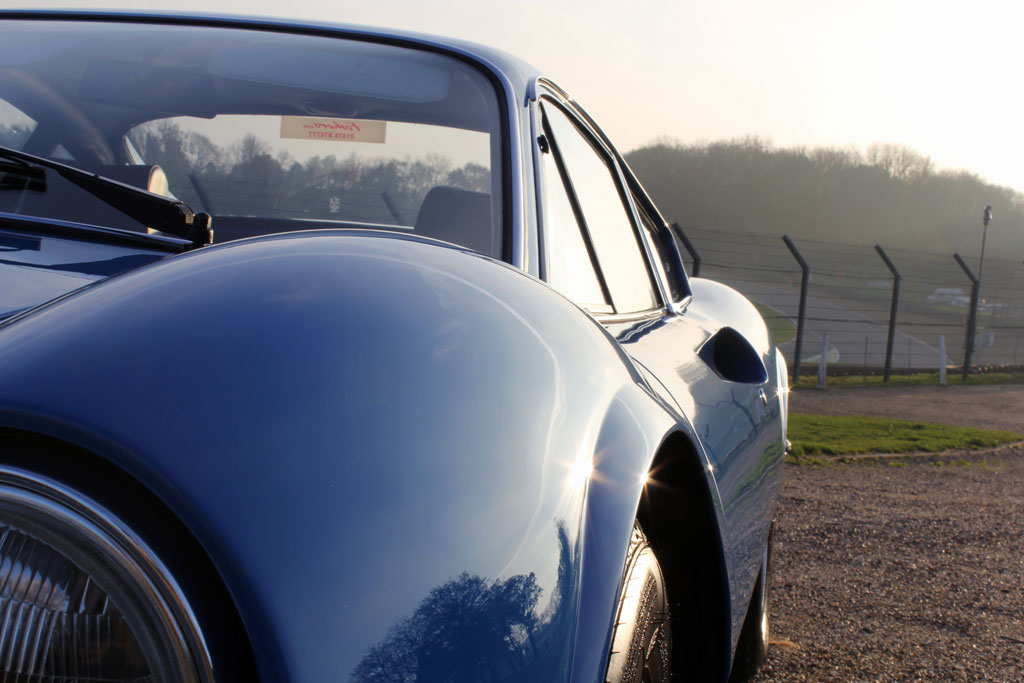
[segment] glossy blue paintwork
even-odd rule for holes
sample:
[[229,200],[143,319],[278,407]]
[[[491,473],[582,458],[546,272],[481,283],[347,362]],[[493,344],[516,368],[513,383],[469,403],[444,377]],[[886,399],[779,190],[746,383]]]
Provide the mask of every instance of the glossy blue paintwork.
[[150,249],[77,239],[45,236],[7,228],[0,221],[0,319],[50,300],[107,277],[150,263],[167,255],[167,250]]
[[[414,660],[421,680],[444,680],[456,665],[468,679],[509,674],[513,680],[603,681],[625,553],[647,470],[665,441],[678,433],[694,445],[711,496],[728,588],[731,646],[735,645],[759,567],[778,488],[784,438],[785,370],[755,309],[736,292],[710,281],[693,280],[686,310],[665,309],[639,319],[596,321],[525,272],[538,273],[537,217],[530,96],[537,72],[503,53],[460,42],[353,27],[314,27],[288,22],[285,28],[404,41],[470,58],[494,75],[508,109],[509,203],[513,268],[472,253],[399,234],[320,231],[236,242],[159,259],[167,250],[10,232],[15,251],[0,253],[0,315],[75,292],[0,326],[0,426],[67,440],[116,464],[161,499],[195,536],[222,576],[248,632],[263,681],[372,680],[375,667],[406,668]],[[697,354],[704,344],[727,325],[750,343],[769,380],[761,385],[728,381]],[[204,18],[206,24],[272,27],[266,20]],[[494,634],[518,642],[516,657],[496,646]],[[100,282],[125,259],[136,269]]]
[[[534,608],[543,674],[567,679],[574,641],[588,671],[603,666],[607,620],[581,619],[584,632],[575,638],[576,608],[605,615],[621,577],[622,547],[606,541],[628,533],[646,466],[672,421],[653,402],[611,338],[592,320],[539,282],[483,257],[402,237],[299,233],[195,251],[99,284],[0,328],[0,425],[54,435],[104,455],[155,491],[192,529],[232,588],[269,680],[322,681],[329,672],[348,671],[430,592],[464,572],[490,580],[533,576],[540,591]],[[585,479],[571,479],[576,461],[589,462],[598,452],[596,483],[585,508]]]
[[[755,551],[765,546],[767,530],[764,520],[771,519],[783,456],[780,413],[785,394],[779,394],[775,353],[762,320],[754,307],[735,291],[708,280],[691,279],[693,298],[684,315],[666,315],[636,323],[613,324],[609,328],[632,357],[653,374],[699,438],[715,494],[728,573],[734,587],[731,593],[733,646],[740,631],[761,559]],[[726,323],[740,330],[758,352],[771,380],[763,385],[725,381],[697,356],[697,350]],[[770,399],[766,404],[759,398],[761,390]]]

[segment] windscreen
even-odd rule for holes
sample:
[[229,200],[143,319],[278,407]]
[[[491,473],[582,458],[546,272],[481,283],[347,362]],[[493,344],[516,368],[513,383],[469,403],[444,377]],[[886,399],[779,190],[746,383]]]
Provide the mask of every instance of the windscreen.
[[[432,237],[499,257],[502,224],[500,119],[497,97],[489,79],[467,63],[438,53],[369,41],[245,29],[79,22],[0,21],[0,145],[64,163],[173,197],[212,216],[215,241],[300,229],[348,227],[396,230]],[[139,230],[146,229],[52,172],[44,190],[9,181],[0,185],[0,211]]]

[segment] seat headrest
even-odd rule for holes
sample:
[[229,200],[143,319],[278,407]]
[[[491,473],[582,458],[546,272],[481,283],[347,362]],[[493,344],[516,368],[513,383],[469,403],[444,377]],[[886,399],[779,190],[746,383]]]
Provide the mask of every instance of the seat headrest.
[[418,234],[452,243],[485,254],[492,255],[492,234],[490,194],[446,186],[436,186],[428,192],[420,208],[413,230]]

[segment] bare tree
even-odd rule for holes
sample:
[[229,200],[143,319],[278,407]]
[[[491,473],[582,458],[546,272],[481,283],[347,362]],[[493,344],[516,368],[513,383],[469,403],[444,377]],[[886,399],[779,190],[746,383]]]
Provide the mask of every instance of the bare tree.
[[931,159],[905,146],[891,143],[875,143],[868,147],[866,158],[868,164],[875,166],[885,171],[890,177],[903,180],[911,180],[930,175],[932,163]]

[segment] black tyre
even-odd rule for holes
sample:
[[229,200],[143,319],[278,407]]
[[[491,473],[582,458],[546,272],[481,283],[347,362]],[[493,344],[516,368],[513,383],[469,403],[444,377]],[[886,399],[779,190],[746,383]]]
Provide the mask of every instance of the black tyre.
[[668,683],[671,678],[672,641],[668,598],[664,579],[660,566],[639,526],[635,525],[627,556],[623,586],[619,602],[606,678],[607,683]]
[[766,661],[770,634],[769,611],[771,554],[774,524],[769,529],[768,539],[763,553],[762,564],[743,625],[734,658],[730,683],[739,683],[752,679]]

